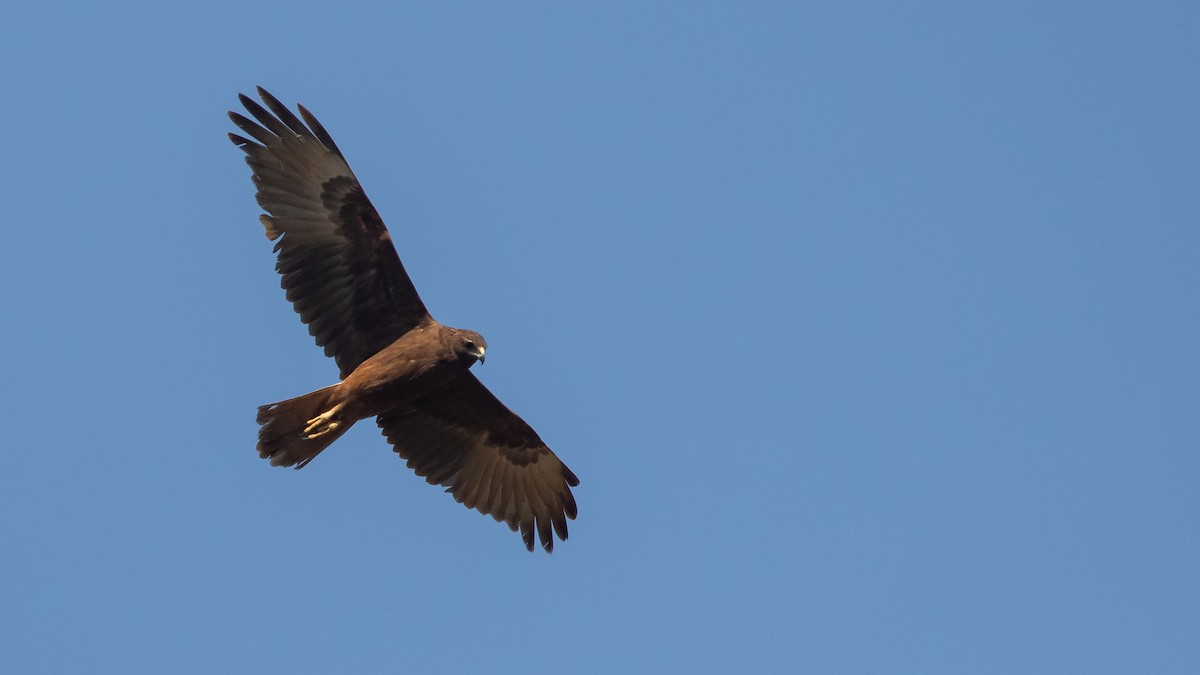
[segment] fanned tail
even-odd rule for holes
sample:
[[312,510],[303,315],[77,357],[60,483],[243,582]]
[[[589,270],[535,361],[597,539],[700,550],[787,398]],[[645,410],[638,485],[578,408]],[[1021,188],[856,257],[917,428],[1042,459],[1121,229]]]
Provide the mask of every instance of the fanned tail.
[[258,407],[257,421],[260,425],[257,448],[261,458],[269,458],[272,466],[294,466],[298,469],[303,467],[344,433],[353,424],[355,420],[323,420],[316,425],[317,431],[308,429],[318,417],[331,412],[330,400],[338,385],[333,385],[305,395]]

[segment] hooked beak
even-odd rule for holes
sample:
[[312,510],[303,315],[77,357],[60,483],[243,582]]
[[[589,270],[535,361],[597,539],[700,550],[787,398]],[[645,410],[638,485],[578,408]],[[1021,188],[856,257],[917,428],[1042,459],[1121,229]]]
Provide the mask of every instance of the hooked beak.
[[478,355],[478,360],[481,364],[485,362],[485,350],[481,349]]

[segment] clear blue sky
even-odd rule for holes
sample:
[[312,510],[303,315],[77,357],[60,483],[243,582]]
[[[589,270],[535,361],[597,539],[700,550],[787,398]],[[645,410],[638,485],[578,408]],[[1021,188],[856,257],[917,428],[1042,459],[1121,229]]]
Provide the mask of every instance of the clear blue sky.
[[[4,223],[0,263],[5,428],[0,483],[0,672],[653,672],[1199,672],[1200,652],[1200,4],[1182,3],[831,3],[829,10],[796,3],[331,3],[24,3],[0,9]],[[440,321],[481,331],[491,344],[480,378],[528,420],[581,478],[578,519],[553,555],[526,553],[518,537],[414,478],[370,424],[361,424],[302,472],[271,468],[255,454],[255,406],[330,384],[337,375],[283,299],[242,154],[226,140],[228,110],[258,83],[313,110],[330,130],[383,215],[425,300]]]

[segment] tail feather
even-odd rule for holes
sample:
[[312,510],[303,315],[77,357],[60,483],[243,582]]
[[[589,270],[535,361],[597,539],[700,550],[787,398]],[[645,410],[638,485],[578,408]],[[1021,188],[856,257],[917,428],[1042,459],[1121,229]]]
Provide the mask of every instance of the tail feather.
[[337,428],[314,438],[305,438],[305,430],[311,420],[330,409],[330,399],[338,385],[333,385],[304,395],[280,402],[259,406],[257,420],[260,425],[257,448],[261,458],[269,458],[272,466],[294,466],[298,469],[303,467],[344,433],[354,421],[347,421]]

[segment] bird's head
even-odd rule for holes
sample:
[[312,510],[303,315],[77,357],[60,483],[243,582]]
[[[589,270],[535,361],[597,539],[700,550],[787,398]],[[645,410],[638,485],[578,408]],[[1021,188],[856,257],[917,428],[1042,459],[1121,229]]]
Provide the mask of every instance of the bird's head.
[[483,337],[477,332],[466,330],[458,330],[455,339],[455,351],[461,359],[467,360],[468,364],[472,364],[476,361],[483,363],[485,360],[485,355],[487,344]]

